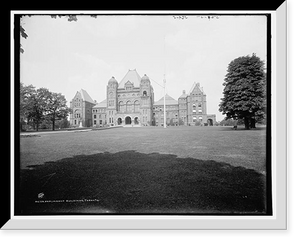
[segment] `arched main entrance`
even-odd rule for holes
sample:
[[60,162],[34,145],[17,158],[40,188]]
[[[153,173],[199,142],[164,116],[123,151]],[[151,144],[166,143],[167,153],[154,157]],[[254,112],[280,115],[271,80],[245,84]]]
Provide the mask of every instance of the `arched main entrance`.
[[127,125],[131,124],[131,117],[127,116],[125,119],[125,124]]
[[118,118],[117,122],[119,126],[120,125],[122,124],[122,118]]
[[209,126],[213,126],[213,120],[212,119],[208,119],[207,122]]

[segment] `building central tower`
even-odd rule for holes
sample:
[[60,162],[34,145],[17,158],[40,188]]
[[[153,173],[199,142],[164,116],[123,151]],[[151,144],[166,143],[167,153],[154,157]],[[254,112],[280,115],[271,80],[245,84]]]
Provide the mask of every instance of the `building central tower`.
[[133,70],[129,70],[122,80],[118,83],[116,79],[113,77],[108,81],[107,90],[107,123],[111,126],[117,125],[130,126],[147,126],[152,125],[152,120],[153,118],[152,113],[154,97],[153,88],[150,81],[149,77],[145,75],[141,78],[135,69]]

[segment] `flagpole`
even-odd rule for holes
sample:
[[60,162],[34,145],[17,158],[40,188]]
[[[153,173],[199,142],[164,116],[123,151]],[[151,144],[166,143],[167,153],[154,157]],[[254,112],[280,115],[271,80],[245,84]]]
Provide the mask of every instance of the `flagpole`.
[[164,128],[166,128],[166,100],[165,102],[166,96],[166,54],[165,39],[165,35],[164,37],[164,81],[163,79],[164,87]]
[[166,104],[165,100],[166,92],[166,84],[165,73],[164,76],[164,81],[163,79],[164,87],[164,128],[166,128]]

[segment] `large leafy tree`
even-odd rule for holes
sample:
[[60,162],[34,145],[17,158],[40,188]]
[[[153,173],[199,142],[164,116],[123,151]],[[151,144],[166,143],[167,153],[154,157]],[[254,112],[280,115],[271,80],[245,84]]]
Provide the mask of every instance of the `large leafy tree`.
[[27,123],[32,122],[38,132],[39,126],[42,122],[51,122],[53,131],[55,128],[55,121],[63,120],[66,119],[70,110],[67,106],[67,102],[64,96],[60,93],[55,93],[50,91],[46,88],[42,88],[36,89],[31,85],[26,86],[21,83],[20,88],[20,117],[21,119],[20,124],[27,120]]
[[22,83],[20,83],[20,118],[22,119],[26,119],[28,115],[28,110],[30,110],[30,106],[32,105],[30,101],[31,101],[30,97],[32,96],[35,91],[35,87],[31,85],[29,85],[27,86]]
[[29,102],[30,104],[28,111],[28,120],[32,120],[35,125],[36,131],[38,131],[40,123],[45,119],[45,114],[47,110],[47,106],[50,95],[51,97],[51,93],[48,89],[44,88],[39,88],[33,92],[29,98]]
[[224,97],[221,100],[219,111],[226,115],[226,119],[243,119],[246,129],[254,128],[256,122],[265,117],[266,103],[266,77],[264,69],[264,62],[254,54],[251,56],[244,56],[237,58],[230,62],[223,85],[225,86],[223,92]]
[[55,121],[58,120],[66,119],[70,110],[67,105],[67,102],[64,96],[60,93],[56,93],[52,92],[47,101],[47,117],[52,123],[52,130],[55,130]]

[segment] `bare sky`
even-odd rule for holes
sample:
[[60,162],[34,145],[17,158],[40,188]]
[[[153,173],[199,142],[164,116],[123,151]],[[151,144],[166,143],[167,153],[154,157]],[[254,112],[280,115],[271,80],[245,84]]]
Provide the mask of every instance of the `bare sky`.
[[237,16],[220,15],[218,19],[203,18],[199,15],[190,15],[185,19],[175,18],[171,15],[99,15],[95,18],[85,15],[77,16],[77,21],[68,22],[67,17],[53,19],[48,15],[32,15],[31,17],[25,16],[20,20],[28,36],[27,40],[21,37],[21,42],[24,52],[21,56],[21,81],[27,85],[32,84],[37,88],[46,87],[51,91],[63,93],[69,103],[79,89],[85,89],[93,99],[99,102],[106,98],[106,84],[113,75],[119,83],[129,69],[136,69],[140,76],[147,74],[152,81],[156,101],[163,97],[163,90],[157,83],[163,84],[164,73],[166,74],[167,86],[167,93],[176,100],[182,94],[182,90],[189,92],[194,82],[199,82],[207,96],[207,104],[208,114],[217,114],[217,121],[223,120],[223,116],[218,110],[224,86],[222,84],[227,71],[228,64],[236,57],[255,54],[266,62],[266,16]]

